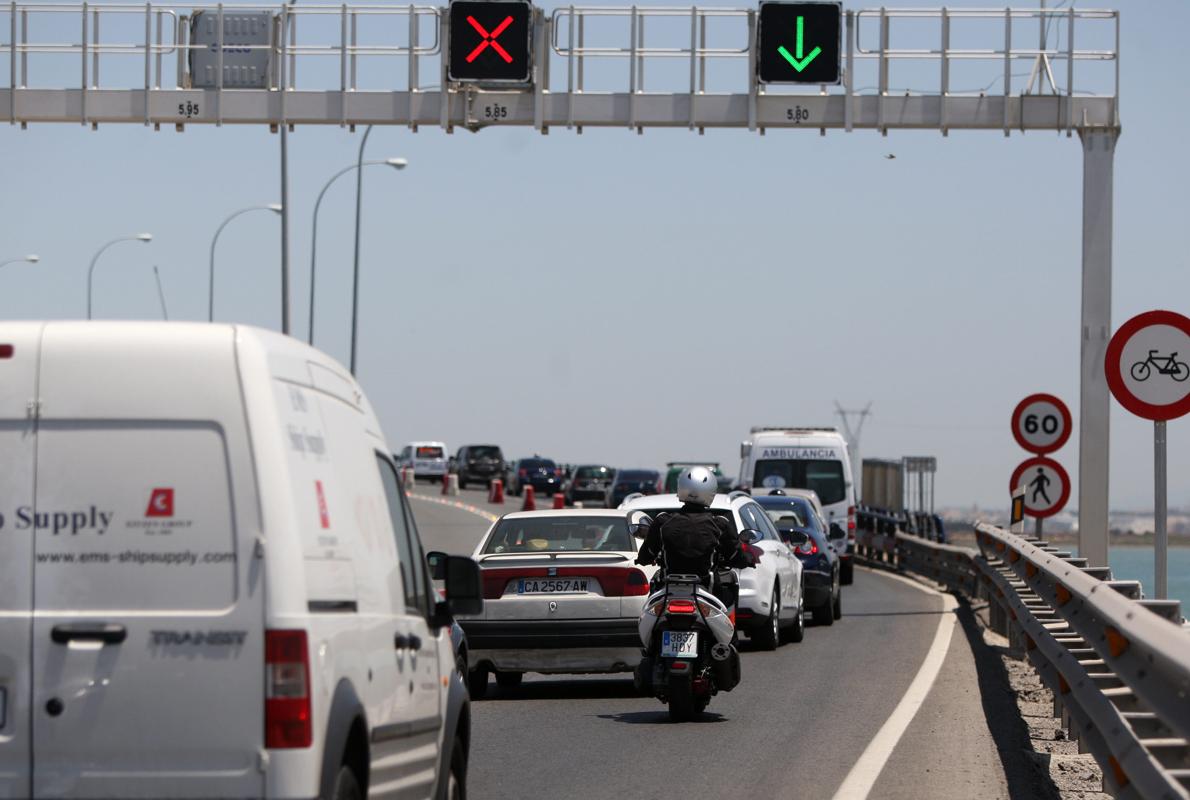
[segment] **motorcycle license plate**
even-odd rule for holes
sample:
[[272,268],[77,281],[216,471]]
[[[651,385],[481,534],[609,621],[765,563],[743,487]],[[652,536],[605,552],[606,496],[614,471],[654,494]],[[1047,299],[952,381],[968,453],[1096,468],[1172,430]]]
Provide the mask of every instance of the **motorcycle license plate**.
[[662,658],[696,658],[698,649],[698,632],[662,631],[661,654]]

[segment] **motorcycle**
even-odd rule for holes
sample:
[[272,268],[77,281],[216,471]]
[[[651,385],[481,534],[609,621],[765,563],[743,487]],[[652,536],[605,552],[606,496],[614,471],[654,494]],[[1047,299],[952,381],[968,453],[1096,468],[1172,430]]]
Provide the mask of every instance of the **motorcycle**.
[[[734,689],[740,681],[740,664],[734,620],[738,587],[734,570],[720,567],[713,571],[720,596],[728,599],[727,603],[703,586],[699,576],[690,574],[669,574],[663,565],[653,580],[653,590],[646,600],[638,628],[643,647],[641,661],[634,674],[634,683],[639,693],[653,696],[667,704],[671,722],[689,721],[703,712],[716,693]],[[747,545],[755,541],[753,532],[747,531],[740,535],[741,544]]]

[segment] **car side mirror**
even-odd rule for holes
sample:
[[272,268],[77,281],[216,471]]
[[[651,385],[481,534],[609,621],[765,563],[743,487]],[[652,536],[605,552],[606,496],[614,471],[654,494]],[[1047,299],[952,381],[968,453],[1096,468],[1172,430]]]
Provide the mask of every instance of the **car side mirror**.
[[[483,611],[483,585],[481,571],[477,563],[469,557],[432,553],[441,564],[439,568],[443,576],[445,600],[437,604],[435,611],[435,623],[440,627],[446,624],[454,617],[460,615],[476,615]],[[431,570],[435,568],[431,561]]]
[[829,529],[829,538],[833,540],[842,540],[847,538],[846,531],[836,523],[832,522]]
[[741,544],[747,544],[749,545],[761,540],[762,536],[759,532],[753,529],[745,529],[738,534],[738,539]]

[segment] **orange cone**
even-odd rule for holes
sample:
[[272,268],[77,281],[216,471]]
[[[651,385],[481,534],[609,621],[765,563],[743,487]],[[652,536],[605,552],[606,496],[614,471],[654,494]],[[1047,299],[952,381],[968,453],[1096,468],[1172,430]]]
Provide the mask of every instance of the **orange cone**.
[[536,511],[535,491],[532,485],[526,485],[523,490],[523,498],[522,511]]
[[556,492],[553,496],[553,509],[557,510],[565,508],[565,496],[560,492]]
[[492,479],[489,490],[488,502],[494,504],[504,504],[504,488],[502,479]]

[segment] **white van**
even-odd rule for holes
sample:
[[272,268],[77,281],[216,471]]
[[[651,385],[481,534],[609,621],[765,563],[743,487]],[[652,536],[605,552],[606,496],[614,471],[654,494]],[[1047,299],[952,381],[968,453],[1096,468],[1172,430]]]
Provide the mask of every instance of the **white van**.
[[851,466],[845,439],[835,428],[795,427],[752,427],[750,439],[741,443],[740,485],[757,495],[788,487],[812,490],[818,494],[827,524],[836,523],[847,531],[847,548],[842,555],[841,578],[843,583],[850,583],[853,575],[852,564],[855,543],[856,509]]
[[421,545],[378,422],[357,383],[341,365],[290,338],[241,326],[176,323],[0,322],[0,797],[312,798],[441,797],[464,782],[471,724],[464,686],[454,667],[449,625],[452,611],[471,613],[482,606],[478,569],[471,560],[433,554],[435,568],[446,571],[450,604],[437,601]]
[[398,457],[398,466],[413,468],[415,480],[419,478],[428,478],[432,480],[441,480],[448,472],[448,450],[445,443],[437,441],[412,442],[405,446]]

